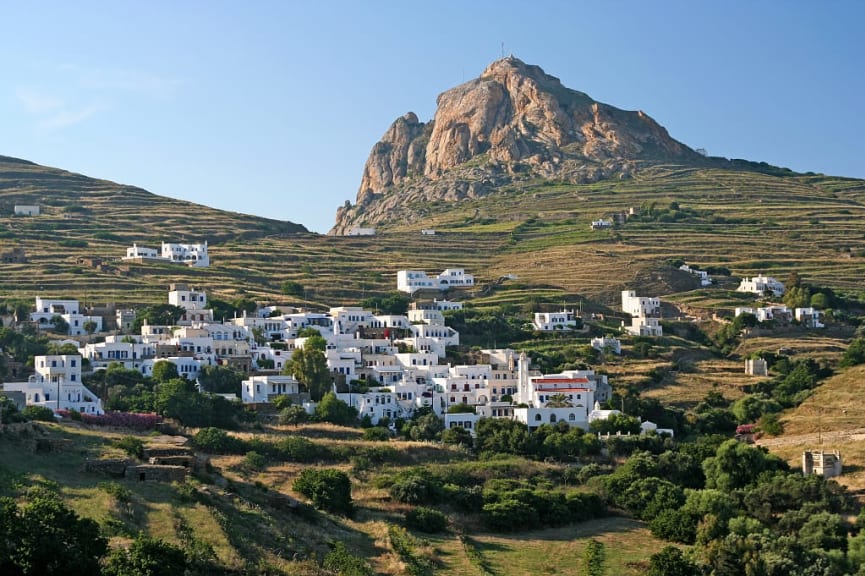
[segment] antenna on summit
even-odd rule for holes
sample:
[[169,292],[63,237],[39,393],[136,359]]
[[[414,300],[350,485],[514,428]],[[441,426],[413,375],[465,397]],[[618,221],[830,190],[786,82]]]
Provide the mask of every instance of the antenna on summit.
[[501,42],[501,57],[504,58],[505,56],[505,51],[504,42]]

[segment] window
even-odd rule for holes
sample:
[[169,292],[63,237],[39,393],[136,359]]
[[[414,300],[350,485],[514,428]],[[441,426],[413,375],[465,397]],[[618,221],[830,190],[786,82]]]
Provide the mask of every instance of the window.
[[569,416],[569,421],[575,421],[575,415],[574,413],[570,413]]
[[536,414],[534,420],[540,422],[542,418],[540,413]]

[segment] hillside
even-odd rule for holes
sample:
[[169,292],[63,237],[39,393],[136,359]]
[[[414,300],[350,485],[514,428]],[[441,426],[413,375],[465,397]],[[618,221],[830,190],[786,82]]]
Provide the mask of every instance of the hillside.
[[[22,248],[27,262],[6,262],[0,287],[9,298],[31,300],[38,293],[51,297],[75,297],[93,302],[161,303],[168,283],[185,280],[224,298],[244,294],[260,300],[324,306],[355,303],[367,296],[394,291],[396,270],[409,268],[432,271],[462,266],[479,278],[478,303],[553,305],[587,299],[615,307],[620,289],[633,288],[666,296],[699,288],[687,274],[674,270],[666,261],[679,258],[696,265],[725,267],[735,276],[765,272],[782,278],[796,270],[806,281],[848,292],[860,292],[865,260],[865,181],[816,175],[775,175],[752,171],[661,165],[643,170],[631,178],[575,185],[540,178],[508,187],[490,197],[418,205],[418,219],[399,219],[374,238],[310,235],[297,225],[226,212],[155,196],[144,191],[20,161],[0,162],[0,251]],[[196,270],[164,264],[124,265],[118,261],[132,243],[156,246],[171,239],[208,240],[212,266]],[[636,215],[608,230],[590,230],[591,221],[634,209]],[[13,217],[13,204],[41,204],[44,213],[36,217]],[[303,296],[285,298],[280,287],[287,279],[303,286]],[[693,305],[711,302],[712,296],[699,291],[683,299]],[[497,279],[510,273],[519,279],[496,284]],[[421,228],[436,229],[435,236],[421,236]]]

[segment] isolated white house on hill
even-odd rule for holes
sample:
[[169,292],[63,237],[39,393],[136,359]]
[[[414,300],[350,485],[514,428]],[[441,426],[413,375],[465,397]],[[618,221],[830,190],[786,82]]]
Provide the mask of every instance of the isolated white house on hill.
[[460,288],[471,287],[475,285],[474,276],[465,272],[464,269],[453,268],[455,269],[447,269],[434,278],[428,276],[426,272],[413,270],[402,270],[397,272],[397,290],[411,294],[419,290],[447,290],[451,288]]
[[752,293],[760,295],[772,295],[776,297],[782,296],[785,291],[785,287],[783,283],[771,277],[759,275],[752,278],[743,278],[736,290],[739,292]]
[[173,262],[180,263],[195,267],[205,267],[209,266],[209,259],[207,241],[203,243],[194,243],[190,244],[182,243],[169,243],[163,242],[161,249],[161,256]]
[[564,310],[557,312],[538,312],[534,313],[533,325],[536,331],[571,330],[576,329],[577,325],[577,318],[573,310]]

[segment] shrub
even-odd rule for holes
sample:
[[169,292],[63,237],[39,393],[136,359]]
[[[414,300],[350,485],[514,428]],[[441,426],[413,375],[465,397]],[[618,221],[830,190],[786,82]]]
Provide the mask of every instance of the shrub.
[[354,511],[351,499],[351,482],[347,474],[341,471],[333,469],[316,469],[308,468],[303,470],[292,486],[295,490],[310,499],[315,507],[321,509],[338,514],[349,516]]
[[378,426],[376,427],[366,428],[363,433],[363,439],[370,441],[388,441],[390,437],[389,431],[385,428]]
[[54,422],[55,420],[54,412],[49,407],[30,405],[23,408],[22,415],[29,420],[38,421]]
[[323,568],[333,573],[343,576],[374,576],[375,573],[366,562],[348,551],[343,542],[337,542],[332,550],[324,557]]
[[533,529],[540,525],[540,521],[537,511],[528,504],[515,500],[510,499],[484,505],[482,509],[482,516],[485,526],[493,531],[508,532]]
[[144,442],[139,438],[132,436],[126,436],[118,440],[116,440],[111,444],[115,447],[124,450],[128,455],[139,459],[143,458]]
[[418,507],[408,511],[405,515],[406,522],[409,528],[415,529],[427,533],[435,533],[444,531],[447,528],[448,520],[446,515],[439,511],[428,507]]
[[442,483],[436,479],[416,474],[396,482],[391,486],[390,493],[393,498],[403,503],[412,504],[430,504],[438,502],[441,498],[443,491]]
[[243,467],[254,470],[260,470],[266,467],[267,463],[267,458],[262,454],[255,451],[250,451],[246,453],[243,462]]
[[231,436],[223,430],[211,427],[200,430],[192,439],[194,446],[206,452],[214,454],[240,454],[245,452],[245,443],[240,439]]
[[330,453],[327,447],[318,445],[308,439],[298,436],[288,436],[278,443],[278,450],[280,455],[287,460],[298,462],[307,463],[325,459],[329,457]]

